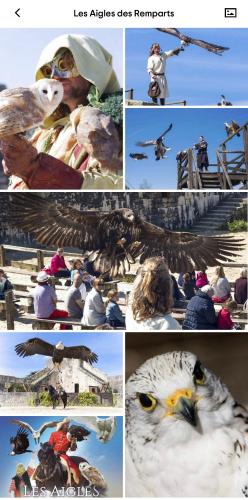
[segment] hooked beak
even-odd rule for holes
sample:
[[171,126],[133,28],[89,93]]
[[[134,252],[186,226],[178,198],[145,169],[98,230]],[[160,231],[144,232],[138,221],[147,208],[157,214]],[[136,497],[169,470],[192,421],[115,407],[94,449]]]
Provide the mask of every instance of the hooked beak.
[[193,393],[190,389],[177,390],[177,391],[167,398],[166,402],[166,406],[167,410],[165,416],[173,416],[177,418],[186,420],[189,424],[196,428],[197,424],[197,416],[195,406],[197,399]]

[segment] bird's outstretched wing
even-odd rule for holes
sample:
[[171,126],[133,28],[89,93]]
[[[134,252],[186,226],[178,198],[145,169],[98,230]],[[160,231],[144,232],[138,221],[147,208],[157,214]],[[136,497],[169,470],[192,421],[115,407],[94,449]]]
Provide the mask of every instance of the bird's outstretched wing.
[[27,340],[28,341],[16,345],[15,348],[16,353],[21,357],[25,357],[30,356],[37,354],[48,356],[52,356],[54,351],[54,345],[51,344],[39,338],[34,338]]
[[76,418],[77,421],[87,426],[91,430],[97,434],[97,438],[103,443],[105,443],[111,440],[115,432],[117,424],[116,417],[112,416],[104,418],[82,416]]
[[172,128],[172,122],[167,129],[158,137],[157,141],[161,141],[165,136]]
[[85,250],[102,250],[109,246],[113,247],[115,240],[119,240],[125,232],[125,226],[129,223],[122,217],[122,211],[102,212],[98,210],[81,212],[68,205],[52,202],[37,195],[29,193],[21,194],[16,193],[11,195],[11,201],[5,221],[12,226],[17,227],[26,232],[30,232],[37,242],[50,246],[65,247],[71,246]]
[[16,419],[12,419],[11,422],[12,423],[17,425],[22,429],[26,429],[30,431],[32,434],[34,431],[34,430],[30,424],[26,422]]
[[68,358],[79,359],[87,362],[91,364],[96,363],[98,360],[98,356],[88,348],[86,346],[80,345],[82,346],[78,346],[64,347],[63,352],[63,357]]
[[146,141],[143,142],[141,141],[136,142],[136,146],[143,147],[152,146],[156,145],[156,140],[150,140]]
[[140,225],[140,262],[142,263],[146,258],[159,255],[164,257],[171,272],[179,272],[183,269],[190,271],[196,268],[200,269],[205,266],[215,266],[220,264],[220,262],[234,262],[238,251],[243,248],[243,240],[235,239],[230,236],[213,236],[197,235],[187,232],[176,232],[161,228],[147,222],[141,220]]
[[174,28],[157,28],[159,31],[172,35],[189,44],[193,44],[198,46],[218,55],[222,55],[223,52],[230,49],[228,47],[224,47],[219,45],[207,42],[203,40],[195,39],[181,33],[178,29]]
[[56,427],[58,423],[62,422],[60,421],[50,421],[45,423],[40,426],[39,431],[40,435],[42,435],[44,431],[48,428],[52,428]]

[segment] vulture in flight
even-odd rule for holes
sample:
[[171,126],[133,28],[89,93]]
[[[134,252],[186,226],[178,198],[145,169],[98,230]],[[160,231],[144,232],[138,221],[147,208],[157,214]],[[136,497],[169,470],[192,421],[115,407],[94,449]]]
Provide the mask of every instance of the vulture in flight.
[[154,148],[155,154],[155,158],[157,161],[164,158],[165,153],[171,149],[171,148],[166,147],[164,143],[163,144],[163,140],[165,136],[172,128],[172,124],[170,124],[168,128],[156,139],[154,139],[142,142],[137,142],[136,145],[141,147],[154,146],[156,147]]
[[55,367],[59,368],[64,358],[79,359],[87,362],[91,365],[98,360],[98,356],[85,346],[76,346],[66,347],[61,341],[55,345],[49,343],[39,338],[33,338],[21,343],[16,345],[15,348],[16,353],[21,357],[25,357],[30,356],[37,354],[51,357]]
[[40,442],[40,438],[43,433],[47,428],[51,428],[56,427],[56,425],[60,422],[58,421],[53,421],[47,422],[41,425],[39,429],[35,430],[32,427],[29,423],[17,419],[13,419],[11,422],[18,425],[21,429],[24,429],[30,431],[35,442],[35,444],[39,444]]
[[148,156],[142,153],[130,153],[129,155],[132,159],[137,160],[149,159],[148,158]]
[[18,429],[16,436],[10,438],[10,442],[12,450],[10,454],[11,455],[18,455],[23,454],[27,452],[31,452],[33,451],[28,449],[29,445],[28,434],[26,430],[22,429]]
[[238,136],[236,137],[240,137],[240,133],[236,133],[238,132],[236,131],[240,129],[240,125],[236,122],[232,120],[229,124],[226,121],[225,124],[225,129],[228,137],[229,137],[235,134]]
[[178,29],[174,28],[158,28],[156,29],[160,31],[176,37],[187,44],[193,44],[207,50],[208,51],[214,53],[221,56],[224,51],[229,50],[229,48],[218,45],[201,40],[195,39],[181,33]]
[[218,102],[217,105],[223,107],[228,106],[232,106],[232,103],[229,101],[227,101],[224,95],[221,95],[221,102]]
[[[165,259],[171,272],[179,272],[183,269],[191,270],[219,265],[224,262],[235,262],[238,253],[243,247],[243,240],[235,239],[231,236],[216,236],[198,235],[187,232],[178,232],[159,227],[144,220],[128,208],[109,211],[80,211],[70,206],[45,199],[33,193],[16,193],[11,195],[11,202],[8,207],[7,219],[9,224],[30,233],[38,242],[47,246],[66,247],[74,247],[79,248],[83,251],[91,251],[90,259],[94,264],[95,270],[101,273],[109,273],[111,277],[124,274],[129,271],[130,267],[138,258],[141,264],[147,257],[161,256]],[[45,343],[48,347],[42,354],[53,356],[55,346]],[[78,353],[80,348],[65,348],[66,353]],[[63,356],[63,352],[59,353]]]

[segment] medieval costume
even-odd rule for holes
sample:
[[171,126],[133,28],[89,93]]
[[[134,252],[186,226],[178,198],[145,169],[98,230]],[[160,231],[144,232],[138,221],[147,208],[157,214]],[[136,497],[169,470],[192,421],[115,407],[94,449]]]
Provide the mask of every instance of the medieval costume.
[[194,147],[197,151],[197,166],[200,171],[203,171],[205,167],[206,172],[207,171],[208,171],[209,162],[207,150],[208,144],[202,135],[201,137],[200,135],[200,139],[199,143],[194,145]]
[[9,489],[9,493],[16,498],[24,497],[29,495],[32,491],[32,487],[31,483],[30,478],[33,473],[33,469],[29,466],[26,471],[24,465],[20,463],[16,467],[16,475],[12,478],[11,483]]

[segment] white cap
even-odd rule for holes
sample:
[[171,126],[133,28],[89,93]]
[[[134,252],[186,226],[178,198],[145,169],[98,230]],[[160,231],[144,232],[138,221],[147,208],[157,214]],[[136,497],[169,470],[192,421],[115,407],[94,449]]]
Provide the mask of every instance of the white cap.
[[211,285],[207,284],[209,285],[206,285],[200,288],[200,289],[203,293],[207,293],[208,295],[212,297],[214,294],[214,289]]
[[46,271],[40,271],[37,276],[37,281],[43,283],[41,282],[45,282],[49,280],[48,279],[50,278],[50,275],[47,274]]

